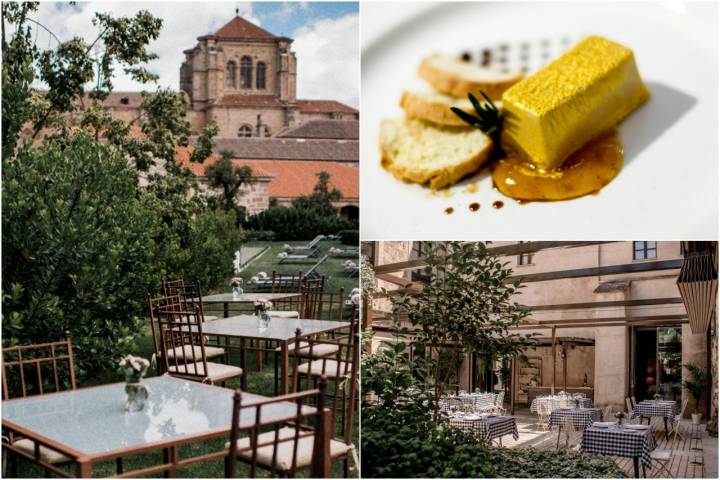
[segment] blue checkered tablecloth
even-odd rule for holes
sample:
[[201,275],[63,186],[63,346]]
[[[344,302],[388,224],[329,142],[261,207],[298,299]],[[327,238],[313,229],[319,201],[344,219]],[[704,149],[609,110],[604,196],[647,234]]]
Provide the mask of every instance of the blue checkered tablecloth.
[[[543,396],[534,398],[529,409],[533,413],[538,413],[539,408],[538,405],[542,402],[546,402],[550,404],[550,410],[551,412],[558,408],[568,408],[574,406],[573,401],[576,400],[568,397],[548,396]],[[585,408],[593,408],[593,401],[589,398],[579,398],[579,406]]]
[[510,434],[517,440],[519,436],[516,419],[511,416],[485,416],[478,418],[469,418],[461,416],[452,416],[448,418],[451,426],[452,426],[474,434],[488,443],[492,440]]
[[635,406],[631,418],[634,418],[639,416],[648,417],[663,417],[667,419],[673,420],[676,415],[680,413],[678,403],[674,401],[664,401],[660,402],[650,401],[642,401]]
[[580,430],[584,429],[594,421],[603,421],[603,414],[601,409],[597,408],[584,409],[568,408],[559,408],[552,411],[548,423],[548,427],[559,426],[557,425],[564,426],[565,418],[570,417],[575,427]]
[[591,427],[584,430],[580,447],[581,452],[633,458],[639,458],[646,467],[651,468],[650,452],[657,447],[655,437],[650,427],[643,430],[635,430],[614,426],[607,428]]

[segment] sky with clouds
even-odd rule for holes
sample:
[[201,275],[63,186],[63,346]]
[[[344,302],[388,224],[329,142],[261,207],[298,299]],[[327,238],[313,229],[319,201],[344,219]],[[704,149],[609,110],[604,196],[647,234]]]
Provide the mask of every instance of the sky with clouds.
[[[197,37],[213,32],[232,19],[237,7],[240,15],[276,35],[288,36],[294,39],[293,49],[296,53],[298,66],[298,98],[334,99],[358,108],[359,98],[359,27],[358,4],[354,2],[124,2],[115,2],[41,3],[35,18],[63,41],[79,36],[91,42],[97,35],[99,30],[91,24],[95,12],[107,12],[119,16],[131,16],[144,8],[164,21],[159,39],[151,43],[149,50],[159,55],[159,59],[152,61],[148,67],[160,76],[159,85],[179,89],[179,68],[184,58],[182,51],[195,46]],[[120,70],[116,70],[117,77],[114,81],[116,91],[137,91],[152,88],[133,81]],[[36,40],[41,48],[53,47],[53,42],[48,34],[38,29]]]

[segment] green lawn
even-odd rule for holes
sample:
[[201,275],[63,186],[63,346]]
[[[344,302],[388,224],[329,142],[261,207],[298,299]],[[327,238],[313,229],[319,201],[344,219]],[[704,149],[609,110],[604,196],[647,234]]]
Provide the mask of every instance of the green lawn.
[[[279,265],[277,255],[281,251],[284,244],[293,242],[270,242],[271,248],[239,275],[247,279],[261,270],[271,274],[273,270],[281,272],[306,271],[312,265]],[[270,396],[274,395],[274,368],[273,359],[266,356],[262,371],[256,371],[255,356],[248,353],[247,391]],[[346,296],[354,288],[358,286],[358,277],[347,277],[341,266],[347,259],[328,258],[317,270],[327,278],[326,291],[336,291],[340,288],[344,288]],[[178,470],[176,476],[182,478],[224,478],[224,465],[222,461],[215,461],[192,465]],[[184,446],[179,451],[180,459],[218,451],[223,448],[227,438]],[[126,471],[162,463],[162,453],[158,452],[125,458],[124,463]],[[82,382],[78,387],[83,387],[122,381],[123,379],[119,372],[106,372],[95,375],[90,379]],[[146,358],[151,358],[153,353],[152,340],[148,324],[144,336],[138,340],[136,354]],[[19,459],[18,464],[20,477],[44,477],[44,471]],[[115,471],[114,461],[94,466],[94,474],[98,477],[114,475]],[[332,474],[336,477],[343,477],[342,462],[334,462]],[[321,248],[324,253],[332,246],[339,248],[345,247],[339,242],[321,242]],[[356,412],[353,433],[353,443],[358,446],[358,417]],[[249,475],[249,471],[242,463],[238,463],[238,476]],[[239,365],[239,353],[233,352],[230,356],[230,364]],[[227,382],[226,388],[239,388],[239,380]],[[350,476],[357,477],[358,473],[351,460]],[[207,314],[222,314],[216,310],[206,309]],[[253,291],[250,285],[244,285],[246,291]],[[257,475],[264,476],[269,472],[260,471]],[[307,472],[300,472],[298,476],[307,476]],[[231,291],[229,284],[222,291]]]

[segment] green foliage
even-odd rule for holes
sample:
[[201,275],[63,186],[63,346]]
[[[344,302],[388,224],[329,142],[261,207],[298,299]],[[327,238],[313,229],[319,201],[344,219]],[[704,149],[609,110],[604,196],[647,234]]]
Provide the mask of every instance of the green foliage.
[[[426,242],[424,246],[423,258],[427,265],[424,269],[425,285],[421,292],[407,291],[392,299],[395,312],[406,315],[409,323],[414,329],[414,347],[422,349],[429,348],[425,367],[433,372],[434,385],[439,396],[443,385],[448,383],[456,371],[461,353],[484,353],[493,358],[504,358],[515,355],[534,343],[531,336],[511,333],[510,328],[517,326],[529,315],[529,310],[513,299],[522,287],[518,281],[507,282],[513,271],[491,254],[483,242]],[[441,351],[445,361],[435,361]],[[398,325],[399,331],[403,332],[403,325]]]
[[80,369],[108,366],[128,349],[140,331],[139,318],[144,312],[146,291],[155,289],[161,279],[156,260],[158,249],[154,241],[161,229],[160,221],[153,211],[154,198],[138,192],[136,174],[123,157],[82,132],[75,136],[46,141],[39,149],[21,148],[16,158],[3,161],[3,208],[2,212],[3,280],[3,337],[7,344],[39,342],[61,338],[65,330],[72,332]]
[[690,375],[686,380],[682,382],[683,386],[693,397],[695,401],[695,412],[697,413],[700,401],[705,393],[709,379],[709,374],[707,370],[691,363],[683,364],[683,365],[688,371]]
[[570,450],[511,449],[493,448],[491,458],[496,471],[499,478],[625,478],[625,474],[617,464],[609,457],[594,455],[586,455]]
[[293,200],[292,205],[301,209],[311,209],[316,210],[321,216],[329,216],[337,214],[337,209],[332,204],[342,199],[342,192],[335,187],[331,188],[329,183],[331,175],[328,172],[322,171],[317,173],[318,181],[314,187],[312,195],[301,196]]
[[248,240],[259,241],[269,241],[271,242],[275,240],[275,232],[270,230],[252,231],[252,230],[247,232],[247,236]]
[[254,215],[250,216],[244,224],[245,228],[256,230],[270,230],[274,232],[276,240],[306,240],[311,239],[321,234],[325,235],[334,234],[341,230],[348,229],[354,227],[353,223],[336,215],[326,216],[319,214],[317,210],[293,207],[273,207]]
[[340,237],[343,244],[347,245],[358,246],[359,244],[359,230],[345,230],[339,232]]
[[196,163],[203,163],[207,158],[211,156],[214,145],[213,137],[217,135],[219,131],[218,125],[211,121],[203,130],[199,136],[195,147],[191,155],[190,160]]
[[211,187],[222,190],[220,194],[212,199],[214,204],[227,211],[234,213],[237,226],[245,219],[245,209],[237,204],[237,199],[242,193],[242,187],[253,183],[254,181],[252,170],[249,166],[234,166],[232,162],[234,152],[227,150],[222,150],[220,159],[215,163],[205,168],[205,175],[209,182]]

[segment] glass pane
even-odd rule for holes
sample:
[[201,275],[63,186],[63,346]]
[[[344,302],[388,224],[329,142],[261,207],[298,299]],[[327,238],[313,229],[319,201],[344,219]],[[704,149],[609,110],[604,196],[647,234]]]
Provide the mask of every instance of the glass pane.
[[682,346],[681,329],[678,327],[659,327],[657,331],[658,357],[658,380],[657,391],[664,399],[680,401],[681,392],[682,354]]

